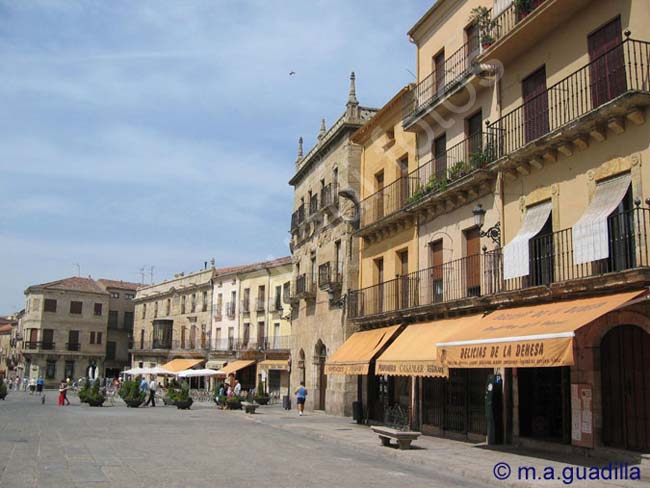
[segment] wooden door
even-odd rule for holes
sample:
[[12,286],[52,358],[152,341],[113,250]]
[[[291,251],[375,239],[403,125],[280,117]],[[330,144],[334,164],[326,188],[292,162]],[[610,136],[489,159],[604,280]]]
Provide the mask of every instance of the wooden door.
[[433,58],[433,63],[435,83],[435,91],[433,95],[437,95],[440,96],[443,92],[446,80],[445,71],[445,56],[444,50],[439,53]]
[[404,206],[409,196],[409,189],[408,166],[408,155],[398,161],[399,173],[400,184],[399,189],[400,192],[396,208],[391,209],[392,211],[396,211]]
[[410,307],[409,279],[408,262],[408,250],[398,252],[398,258],[400,281],[399,285],[400,303],[400,309],[405,309]]
[[35,348],[38,341],[38,329],[31,329],[30,332],[29,337],[29,341],[31,344],[31,348]]
[[[445,180],[447,175],[447,164],[446,141],[446,134],[442,134],[441,136],[437,137],[434,141],[432,150],[434,159],[434,167],[433,169],[435,177],[439,181]],[[426,184],[426,181],[422,182]]]
[[375,193],[376,191],[375,207],[374,211],[375,217],[374,222],[384,217],[384,175],[383,171],[375,175]]
[[620,17],[619,16],[588,36],[588,49],[590,60],[591,96],[594,109],[625,92],[626,88],[626,78],[624,53],[622,43],[621,30],[622,30]]
[[463,433],[467,432],[467,369],[449,369],[449,376],[444,417],[445,429],[454,432]]
[[53,329],[43,329],[42,332],[42,345],[43,349],[52,349],[53,347]]
[[606,334],[600,346],[603,417],[603,440],[606,445],[612,447],[650,452],[650,371],[648,367],[648,358],[650,358],[650,335],[638,326],[623,325],[616,327]]
[[480,296],[480,287],[481,283],[480,274],[480,231],[478,227],[476,227],[465,231],[466,246],[465,267],[466,292],[468,296]]
[[264,322],[260,322],[258,323],[257,334],[257,344],[258,348],[265,345],[265,324]]
[[480,50],[479,36],[478,27],[476,23],[472,23],[465,29],[466,37],[466,48],[465,52],[466,58],[466,69],[470,67],[475,57],[479,54]]
[[609,257],[607,271],[621,271],[636,267],[636,248],[635,215],[631,188],[629,188],[626,194],[617,207],[608,218]]
[[480,110],[479,112],[466,119],[466,132],[468,139],[468,144],[467,149],[468,151],[466,163],[470,161],[473,155],[482,150],[482,113]]
[[322,344],[319,356],[319,366],[318,364],[319,372],[319,401],[317,409],[321,410],[325,410],[326,406],[327,375],[325,374],[326,352],[326,346]]
[[384,282],[384,265],[383,258],[377,258],[375,262],[376,284],[377,282],[376,291],[376,296],[374,297],[375,313],[380,313],[383,311],[384,301],[384,291],[385,287]]
[[431,280],[431,303],[437,303],[443,300],[444,291],[443,268],[443,242],[441,239],[430,244]]
[[525,143],[527,143],[540,137],[549,132],[549,122],[548,95],[546,91],[546,80],[545,67],[543,66],[523,80],[522,85],[524,104]]

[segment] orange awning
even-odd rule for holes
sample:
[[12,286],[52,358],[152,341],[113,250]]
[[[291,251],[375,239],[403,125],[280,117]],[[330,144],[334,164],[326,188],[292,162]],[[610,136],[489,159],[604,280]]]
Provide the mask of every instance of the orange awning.
[[435,342],[448,367],[455,368],[516,367],[545,367],[573,365],[573,339],[577,330],[640,295],[642,291],[636,291],[605,296],[579,299],[517,308],[498,310],[480,319],[473,327],[460,329],[444,339]]
[[221,369],[227,375],[233,374],[238,371],[247,367],[255,363],[255,360],[236,360],[229,363]]
[[398,330],[399,326],[388,327],[353,333],[346,341],[326,362],[325,369],[325,374],[364,375],[368,374],[370,362],[375,356]]
[[175,373],[189,369],[203,362],[205,360],[197,359],[175,359],[168,362],[162,366],[162,368]]
[[480,315],[468,316],[410,325],[405,329],[377,360],[375,369],[377,375],[408,376],[439,377],[448,377],[448,369],[439,356],[436,347],[437,342],[444,340],[459,329],[472,329],[474,324],[481,319]]

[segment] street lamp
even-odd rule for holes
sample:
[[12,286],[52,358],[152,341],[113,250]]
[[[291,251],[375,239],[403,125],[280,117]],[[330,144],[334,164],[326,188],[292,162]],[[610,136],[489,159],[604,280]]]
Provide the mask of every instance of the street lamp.
[[475,225],[479,228],[480,232],[480,238],[487,237],[491,238],[497,247],[499,247],[501,242],[500,222],[498,220],[493,226],[489,228],[485,231],[481,230],[485,222],[485,217],[486,211],[479,202],[472,211],[474,218]]

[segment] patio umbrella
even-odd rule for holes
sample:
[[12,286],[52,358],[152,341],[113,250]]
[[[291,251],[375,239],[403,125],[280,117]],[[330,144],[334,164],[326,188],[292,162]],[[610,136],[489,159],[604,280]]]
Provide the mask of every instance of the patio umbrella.
[[122,374],[132,375],[135,376],[140,375],[144,373],[145,369],[143,368],[136,367],[128,370],[123,371]]
[[194,370],[190,369],[188,370],[182,371],[176,374],[178,377],[185,378],[198,377],[227,376],[224,372],[219,370],[203,369],[198,369]]
[[172,376],[177,374],[173,372],[165,369],[159,366],[155,366],[157,367],[148,368],[144,368],[141,374],[160,375],[167,375]]

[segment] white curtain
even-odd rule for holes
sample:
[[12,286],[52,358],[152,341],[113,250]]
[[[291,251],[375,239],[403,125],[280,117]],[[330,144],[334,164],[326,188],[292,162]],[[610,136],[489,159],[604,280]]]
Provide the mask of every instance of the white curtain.
[[627,192],[631,182],[631,174],[626,174],[598,183],[594,197],[587,209],[580,219],[572,228],[574,264],[581,264],[602,259],[609,258],[608,231],[608,218],[620,203]]
[[508,8],[513,2],[513,0],[495,0],[493,5],[492,12],[492,16],[493,20],[495,18]]
[[552,210],[552,203],[550,200],[527,208],[523,223],[518,233],[512,241],[505,246],[503,250],[504,264],[504,279],[510,279],[528,275],[529,273],[529,241],[539,233],[545,224]]

